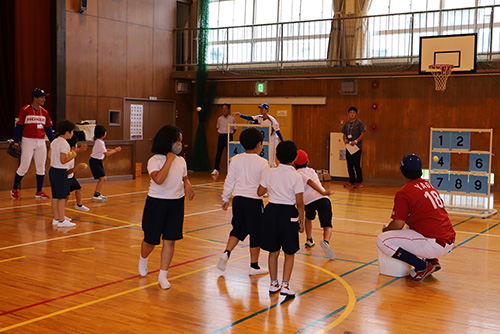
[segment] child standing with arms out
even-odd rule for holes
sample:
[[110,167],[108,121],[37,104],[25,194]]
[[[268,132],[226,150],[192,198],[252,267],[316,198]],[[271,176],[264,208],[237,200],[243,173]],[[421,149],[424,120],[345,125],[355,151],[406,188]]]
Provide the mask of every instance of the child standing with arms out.
[[309,248],[316,245],[312,238],[312,221],[316,216],[317,210],[321,226],[323,229],[323,241],[319,244],[330,261],[335,259],[335,253],[330,247],[329,243],[332,231],[332,209],[329,195],[333,193],[325,190],[322,186],[317,174],[314,169],[307,167],[309,162],[307,153],[302,150],[298,150],[296,159],[294,163],[298,173],[301,175],[304,183],[304,195],[303,195],[305,207],[305,224],[306,240],[305,247]]
[[52,224],[58,227],[72,227],[76,225],[65,218],[65,206],[69,192],[69,186],[67,173],[70,161],[75,160],[77,153],[71,149],[66,139],[72,138],[75,127],[75,124],[66,120],[59,123],[57,127],[57,130],[59,137],[53,140],[50,147],[50,156],[51,160],[49,172],[52,194],[52,205],[54,217]]
[[217,266],[219,270],[224,271],[232,250],[235,248],[239,241],[243,241],[250,234],[250,264],[249,275],[256,275],[267,274],[268,270],[259,267],[258,263],[261,243],[263,203],[261,197],[257,195],[257,189],[262,178],[269,169],[268,162],[259,155],[262,150],[263,144],[263,135],[257,128],[248,128],[241,133],[240,138],[240,142],[246,151],[232,158],[224,185],[224,191],[222,197],[222,210],[227,211],[229,204],[229,198],[232,192],[233,197],[232,208],[233,216],[231,224],[233,228],[230,233],[225,250],[218,262]]
[[160,244],[160,239],[163,239],[163,247],[161,253],[161,263],[159,277],[159,284],[162,289],[168,289],[172,286],[167,279],[167,272],[173,257],[175,245],[175,241],[183,238],[184,199],[186,195],[189,201],[194,198],[194,192],[187,176],[187,167],[185,159],[178,156],[182,149],[182,131],[174,125],[167,125],[160,129],[153,139],[152,151],[155,155],[148,160],[148,172],[151,178],[149,190],[144,209],[142,221],[142,227],[144,234],[138,268],[140,275],[144,277],[148,272],[147,266],[148,258],[155,246]]
[[105,145],[104,140],[107,134],[105,127],[101,125],[96,125],[94,132],[94,138],[95,142],[93,147],[89,164],[92,174],[95,179],[99,180],[96,185],[94,194],[92,200],[100,202],[105,201],[108,197],[101,194],[101,190],[103,185],[106,180],[105,172],[103,166],[103,159],[121,151],[121,147],[117,147],[112,150],[107,150]]
[[[69,188],[70,192],[75,191],[75,196],[76,200],[75,209],[86,212],[91,210],[83,204],[82,199],[82,188],[75,176],[75,171],[85,169],[88,167],[85,163],[79,163],[75,168],[75,158],[69,162],[68,175]],[[73,135],[68,141],[72,151],[78,152],[87,150],[87,145],[83,144],[81,147],[77,147],[77,143],[78,139],[76,135]]]
[[[278,167],[270,170],[261,181],[257,193],[260,197],[267,192],[269,196],[269,203],[264,210],[261,248],[269,252],[269,269],[271,281],[269,291],[272,294],[281,290],[280,295],[294,296],[295,292],[290,287],[289,283],[294,263],[294,254],[300,249],[298,232],[304,232],[304,202],[303,198],[304,188],[302,178],[292,165],[297,156],[297,147],[293,141],[284,141],[277,145],[277,157],[280,163]],[[285,255],[283,270],[283,277],[281,285],[278,280],[278,259],[281,248]]]

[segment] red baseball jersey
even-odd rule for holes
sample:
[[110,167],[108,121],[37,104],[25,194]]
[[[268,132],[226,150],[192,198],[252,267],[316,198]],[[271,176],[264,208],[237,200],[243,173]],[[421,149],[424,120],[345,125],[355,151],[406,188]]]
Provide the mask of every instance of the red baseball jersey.
[[19,119],[17,123],[23,126],[22,137],[38,139],[44,139],[45,135],[45,128],[53,125],[51,119],[47,110],[40,106],[39,110],[36,110],[29,104],[22,108],[19,114]]
[[451,243],[454,239],[456,234],[449,219],[448,214],[444,207],[444,203],[436,189],[427,181],[420,178],[408,182],[397,192],[394,201],[394,206],[391,218],[403,221],[412,229],[418,232],[428,238],[436,238]]

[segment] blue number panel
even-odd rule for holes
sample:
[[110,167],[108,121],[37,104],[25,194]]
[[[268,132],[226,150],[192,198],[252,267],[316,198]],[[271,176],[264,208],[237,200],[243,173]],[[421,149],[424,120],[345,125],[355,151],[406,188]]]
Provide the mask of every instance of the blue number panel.
[[451,132],[451,149],[454,150],[465,150],[470,151],[470,132]]
[[[431,157],[431,170],[446,170],[446,171],[450,170],[450,162],[451,156],[450,158],[450,153],[443,153],[431,152],[432,156]],[[437,157],[437,161],[433,161],[435,157]]]
[[[257,126],[253,128],[257,128],[263,134],[264,138],[263,142],[269,142],[269,132],[270,128],[268,127],[261,127]],[[243,126],[242,129],[243,132],[246,129],[251,128],[249,127]]]
[[490,155],[488,154],[476,154],[472,153],[470,154],[469,165],[469,171],[474,172],[483,172],[488,173],[489,171],[489,163]]
[[441,192],[449,192],[450,190],[449,175],[447,174],[443,174],[431,173],[430,176],[430,181],[431,185],[433,185],[435,189]]
[[432,149],[450,149],[451,145],[450,141],[451,139],[451,133],[448,131],[433,131],[432,134]]
[[473,175],[469,176],[469,193],[488,195],[488,176],[478,176]]
[[450,174],[450,182],[449,186],[451,192],[458,192],[467,193],[469,192],[468,185],[468,175],[458,174]]
[[236,143],[229,143],[229,150],[228,148],[229,159],[233,158],[236,155],[245,152],[245,151],[242,145],[238,142]]

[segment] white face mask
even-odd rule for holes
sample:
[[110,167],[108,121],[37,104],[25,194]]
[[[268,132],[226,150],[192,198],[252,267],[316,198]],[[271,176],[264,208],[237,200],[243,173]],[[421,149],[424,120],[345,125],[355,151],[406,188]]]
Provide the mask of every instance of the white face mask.
[[173,145],[172,143],[172,150],[171,148],[172,153],[176,154],[177,156],[182,150],[182,145],[174,143]]

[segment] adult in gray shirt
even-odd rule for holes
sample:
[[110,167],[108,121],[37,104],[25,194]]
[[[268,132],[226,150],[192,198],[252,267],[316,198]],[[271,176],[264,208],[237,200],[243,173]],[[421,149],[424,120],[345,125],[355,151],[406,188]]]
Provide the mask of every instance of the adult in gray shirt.
[[218,175],[220,168],[220,161],[224,150],[227,146],[228,140],[228,135],[231,142],[233,139],[233,135],[237,128],[232,126],[229,130],[228,128],[228,124],[235,124],[236,122],[235,118],[230,115],[230,104],[222,104],[221,108],[222,114],[217,120],[218,140],[217,147],[217,151],[215,159],[214,168],[211,173],[213,175]]
[[352,154],[346,149],[346,156],[349,179],[349,183],[345,184],[344,187],[352,187],[357,189],[363,187],[362,183],[363,181],[361,166],[362,140],[364,137],[365,131],[365,126],[363,122],[357,118],[358,114],[357,107],[351,106],[348,110],[348,116],[349,120],[344,124],[342,131],[343,135],[343,139],[346,145],[356,146],[360,149]]

